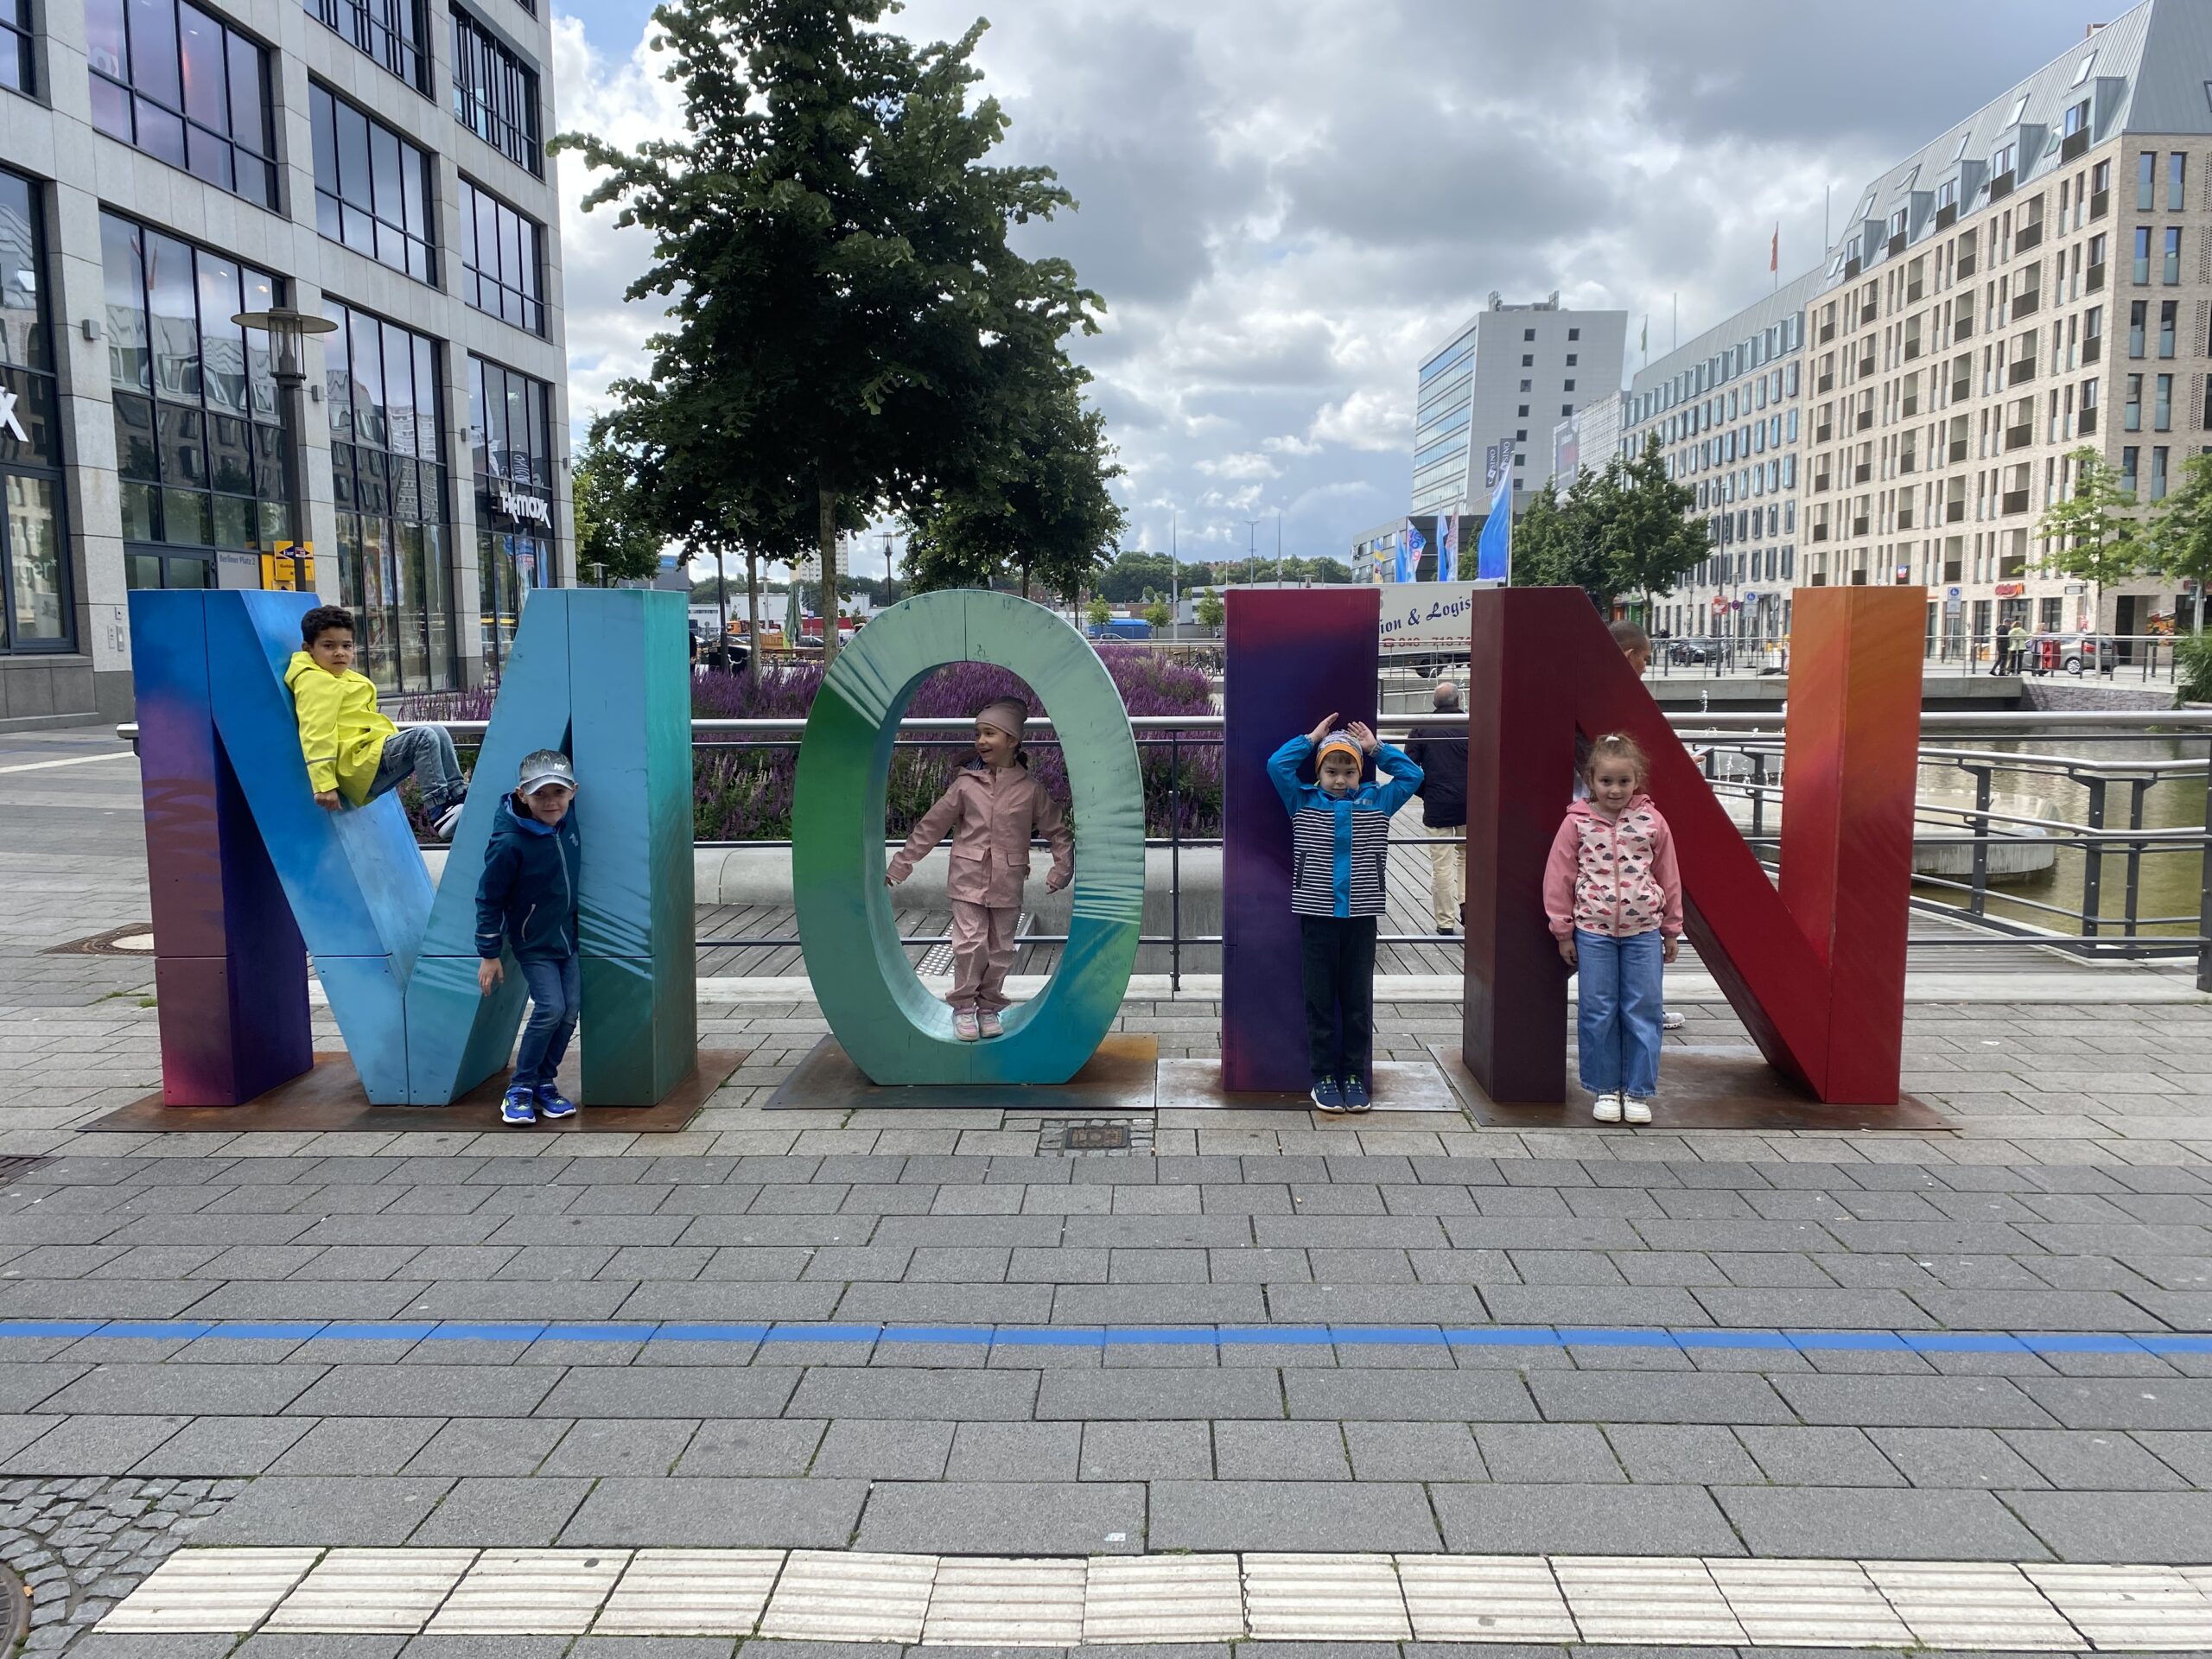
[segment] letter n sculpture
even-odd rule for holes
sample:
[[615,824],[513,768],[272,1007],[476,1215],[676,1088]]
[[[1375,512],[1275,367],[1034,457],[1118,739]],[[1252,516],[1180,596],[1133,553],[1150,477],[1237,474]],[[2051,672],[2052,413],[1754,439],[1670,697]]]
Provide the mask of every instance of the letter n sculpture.
[[475,891],[493,819],[525,753],[544,746],[569,749],[579,776],[582,1097],[588,1105],[652,1104],[696,1065],[687,612],[681,594],[545,588],[529,599],[475,767],[475,779],[440,882],[434,887],[397,795],[327,813],[313,800],[284,673],[313,594],[139,590],[130,595],[165,1100],[168,1105],[237,1105],[311,1069],[305,953],[309,952],[368,1099],[374,1104],[447,1104],[507,1064],[525,998],[518,973],[489,997],[479,995],[474,943]]
[[1919,589],[1849,588],[1796,590],[1784,747],[1788,787],[1777,887],[1580,589],[1496,589],[1474,594],[1470,696],[1466,987],[1463,1055],[1477,1083],[1499,1103],[1558,1103],[1564,1096],[1567,975],[1544,917],[1540,891],[1548,849],[1571,796],[1574,734],[1627,733],[1650,758],[1649,789],[1675,835],[1689,938],[1770,1063],[1821,1103],[1891,1104],[1898,1099],[1924,601]]

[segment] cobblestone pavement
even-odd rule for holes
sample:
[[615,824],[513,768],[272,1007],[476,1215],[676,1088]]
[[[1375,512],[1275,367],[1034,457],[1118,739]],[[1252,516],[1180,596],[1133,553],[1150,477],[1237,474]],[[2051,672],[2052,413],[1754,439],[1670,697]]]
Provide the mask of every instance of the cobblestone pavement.
[[[766,1113],[765,1097],[823,1030],[808,1004],[708,1007],[704,1039],[753,1052],[690,1132],[672,1136],[87,1135],[76,1127],[156,1084],[148,963],[43,950],[145,917],[132,765],[100,761],[0,777],[0,1153],[44,1159],[0,1189],[0,1471],[11,1535],[35,1536],[35,1503],[213,1504],[194,1544],[483,1548],[772,1547],[942,1554],[1289,1551],[2212,1563],[2212,1007],[1915,1004],[1908,1020],[1908,1085],[1962,1125],[1956,1135],[1672,1134],[1650,1132],[1485,1133],[1453,1114],[1342,1123],[1163,1113],[1146,1152],[1098,1158],[1040,1154],[1036,1115]],[[94,1607],[176,1540],[132,1520],[70,1574],[80,1607]],[[1127,1010],[1170,1053],[1206,1052],[1217,1022],[1211,1004],[1163,1001]],[[1406,1002],[1382,1011],[1386,1049],[1408,1058],[1458,1025],[1452,1006]],[[228,1653],[232,1637],[97,1636],[86,1655]],[[564,1653],[566,1638],[415,1638],[410,1654]],[[251,1656],[393,1653],[397,1641],[255,1637]],[[0,767],[92,753],[60,738],[0,746]],[[1688,1042],[1744,1040],[1719,1005],[1691,1007]],[[728,1653],[730,1645],[617,1648],[588,1637],[575,1653]]]

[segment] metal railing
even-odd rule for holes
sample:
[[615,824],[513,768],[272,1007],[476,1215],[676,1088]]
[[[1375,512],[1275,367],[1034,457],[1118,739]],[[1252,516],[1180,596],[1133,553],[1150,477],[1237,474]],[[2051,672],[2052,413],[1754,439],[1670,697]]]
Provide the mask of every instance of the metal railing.
[[[2032,633],[2016,671],[2005,641],[1942,632],[1923,635],[1923,672],[1937,677],[2012,674],[2030,678],[2101,680],[2109,683],[2172,684],[2177,678],[2176,643],[2188,634],[2085,634],[2075,631],[2057,633]],[[1789,642],[1781,636],[1715,634],[1654,638],[1651,672],[1655,677],[1719,677],[1787,675]],[[2048,639],[2052,647],[2046,656],[2041,646]],[[2096,642],[2085,649],[2083,639]]]
[[[1981,739],[1982,746],[1923,742],[1923,778],[1956,775],[1972,800],[1949,804],[1923,780],[1916,812],[1915,849],[1969,849],[1965,874],[1915,874],[1914,913],[1955,924],[1955,931],[1910,935],[1909,950],[2025,944],[2086,960],[2193,958],[2198,988],[2212,991],[2212,709],[2147,712],[2084,710],[1923,714],[1923,739]],[[1738,810],[1740,830],[1771,874],[1779,865],[1778,814],[1787,808],[1782,733],[1777,715],[1689,712],[1668,716],[1677,737],[1698,754],[1714,792]],[[1223,716],[1195,714],[1131,717],[1136,747],[1167,756],[1166,785],[1158,802],[1167,833],[1147,835],[1146,848],[1168,854],[1167,931],[1140,934],[1139,944],[1166,948],[1172,987],[1180,989],[1185,949],[1224,944],[1222,934],[1184,931],[1182,854],[1222,845],[1221,836],[1184,830],[1184,760],[1222,747]],[[803,718],[693,721],[695,750],[793,751],[805,730]],[[2054,880],[2055,893],[2008,890],[1991,855],[2025,849],[2078,861],[2079,879]],[[961,750],[972,742],[973,721],[952,717],[902,720],[896,749]],[[1465,732],[1465,715],[1385,715],[1384,739]],[[801,944],[795,932],[695,940],[701,950],[790,950]],[[2080,819],[2014,810],[1999,799],[2022,788],[2053,806],[2078,797]],[[486,731],[486,721],[442,721],[466,749]],[[1437,946],[1436,933],[1380,933],[1379,944]],[[700,848],[789,847],[787,838],[697,842]],[[1464,836],[1392,836],[1390,845],[1464,844]],[[1052,722],[1042,714],[1029,723],[1028,743],[1050,745]],[[1065,944],[1065,933],[1023,932],[1016,947]],[[2142,750],[2139,755],[2052,752],[2051,745]],[[923,949],[944,944],[944,934],[901,935],[901,944]],[[2107,876],[2116,864],[2121,879],[2118,913],[2107,910]],[[2170,817],[2186,801],[2178,821],[2150,822],[2153,802]],[[135,742],[137,727],[124,725],[118,734]],[[1991,741],[2036,747],[1998,750]]]

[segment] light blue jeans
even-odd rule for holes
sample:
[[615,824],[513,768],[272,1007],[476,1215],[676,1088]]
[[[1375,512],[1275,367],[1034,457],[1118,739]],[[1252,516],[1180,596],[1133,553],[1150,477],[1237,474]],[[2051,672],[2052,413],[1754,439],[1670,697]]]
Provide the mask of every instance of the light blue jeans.
[[466,796],[466,786],[450,734],[441,725],[409,726],[394,733],[385,743],[368,798],[372,800],[395,789],[411,774],[415,777],[422,793],[424,807],[433,818]]
[[1579,1065],[1581,1086],[1597,1096],[1620,1091],[1633,1098],[1649,1099],[1656,1091],[1662,1029],[1662,935],[1656,930],[1618,938],[1576,929],[1574,933],[1579,983]]

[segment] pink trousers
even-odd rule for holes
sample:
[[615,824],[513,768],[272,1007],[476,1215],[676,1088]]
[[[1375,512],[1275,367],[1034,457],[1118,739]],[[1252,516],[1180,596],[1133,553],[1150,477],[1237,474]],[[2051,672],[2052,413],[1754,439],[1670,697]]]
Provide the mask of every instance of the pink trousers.
[[1014,941],[1020,912],[1019,906],[997,907],[953,899],[951,903],[951,937],[955,969],[954,985],[949,1001],[954,1010],[999,1011],[1008,1005],[1002,988],[1014,956]]

